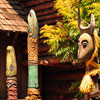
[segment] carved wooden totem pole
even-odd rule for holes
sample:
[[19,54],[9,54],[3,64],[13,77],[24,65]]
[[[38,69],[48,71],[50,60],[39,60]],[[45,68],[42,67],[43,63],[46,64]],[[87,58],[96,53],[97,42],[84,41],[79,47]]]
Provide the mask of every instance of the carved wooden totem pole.
[[8,46],[6,52],[7,52],[6,61],[6,72],[7,80],[6,78],[7,87],[8,95],[8,99],[6,100],[17,100],[17,81],[16,77],[17,71],[17,67],[15,53],[14,48],[12,46]]
[[28,90],[26,100],[41,100],[40,95],[40,93],[38,89],[39,88],[38,77],[38,23],[35,12],[33,11],[35,10],[30,10],[29,14],[28,15],[28,26],[29,24],[28,29],[28,34],[27,41],[28,55]]
[[88,98],[93,97],[100,96],[100,94],[98,84],[98,77],[100,73],[100,64],[98,62],[98,55],[99,43],[99,39],[97,30],[95,26],[96,26],[95,23],[95,19],[93,14],[91,14],[91,22],[89,26],[85,27],[82,26],[80,21],[80,28],[81,36],[79,37],[79,41],[78,46],[79,44],[78,53],[78,58],[86,62],[86,72],[82,80],[80,87],[80,91],[85,94],[86,94],[85,96],[87,97],[86,100],[91,100]]

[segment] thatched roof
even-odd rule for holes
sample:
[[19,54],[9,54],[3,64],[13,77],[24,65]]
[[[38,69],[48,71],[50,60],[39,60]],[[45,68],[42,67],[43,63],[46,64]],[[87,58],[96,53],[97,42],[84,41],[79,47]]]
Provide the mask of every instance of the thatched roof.
[[27,22],[25,21],[26,19],[26,15],[23,10],[20,6],[20,3],[18,1],[12,0],[0,0],[0,30],[5,31],[6,29],[6,31],[21,32],[27,32]]

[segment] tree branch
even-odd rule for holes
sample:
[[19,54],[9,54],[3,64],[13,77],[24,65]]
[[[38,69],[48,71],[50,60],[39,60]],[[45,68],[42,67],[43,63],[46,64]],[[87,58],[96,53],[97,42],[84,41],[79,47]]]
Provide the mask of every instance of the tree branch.
[[[77,13],[73,10],[72,9],[67,3],[66,5],[67,7],[71,9],[74,14],[78,16],[78,13]],[[80,17],[81,20],[88,25],[89,25],[89,23],[85,21],[85,20]]]

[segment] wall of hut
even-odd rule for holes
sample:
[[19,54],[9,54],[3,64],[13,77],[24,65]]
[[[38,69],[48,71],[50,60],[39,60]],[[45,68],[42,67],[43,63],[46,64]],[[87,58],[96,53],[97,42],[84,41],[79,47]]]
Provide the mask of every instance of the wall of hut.
[[7,95],[6,88],[6,62],[5,64],[6,60],[6,48],[8,40],[6,37],[6,34],[4,34],[1,32],[0,31],[1,36],[0,37],[0,99],[2,99],[6,98],[6,93]]
[[[73,66],[70,62],[62,64],[58,61],[53,58],[48,52],[49,48],[46,44],[43,44],[43,39],[39,39],[39,59],[40,63],[39,64],[39,74],[40,84],[41,94],[43,98],[43,100],[71,100],[73,99],[76,92],[76,90],[69,91],[69,90],[71,83],[81,79],[85,71],[85,70],[84,66]],[[53,10],[54,3],[53,0],[20,0],[20,2],[22,6],[23,7],[25,12],[28,13],[30,9],[34,9],[38,18],[39,24],[40,29],[44,24],[53,24],[53,26],[56,22],[56,21],[61,19],[61,16],[58,16],[56,15],[57,11],[55,10]],[[22,36],[22,54],[23,52],[22,65],[23,67],[27,67],[27,46],[26,48],[27,42],[27,36],[25,35],[26,36]],[[47,62],[48,60],[48,63],[45,63],[45,58]],[[26,72],[22,72],[23,74]],[[22,85],[21,83],[20,85]]]
[[14,42],[15,54],[16,52],[17,67],[18,71],[17,73],[17,77],[18,85],[17,83],[18,91],[18,97],[20,98],[24,98],[26,96],[27,90],[27,67],[23,67],[21,66],[22,56],[22,50],[21,46],[22,48],[21,39],[21,35],[18,35],[18,37],[15,41],[15,37],[14,39],[16,33],[11,32],[9,37],[8,35],[7,37],[7,34],[10,32],[4,31],[0,31],[0,36],[1,34],[0,39],[0,100],[4,100],[4,99],[6,100],[7,98],[7,93],[6,78],[6,49],[8,45],[12,45]]

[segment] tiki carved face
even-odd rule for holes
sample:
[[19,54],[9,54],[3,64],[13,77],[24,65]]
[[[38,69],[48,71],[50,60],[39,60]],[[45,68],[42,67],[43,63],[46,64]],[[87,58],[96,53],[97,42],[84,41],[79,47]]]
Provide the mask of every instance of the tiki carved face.
[[78,58],[84,60],[86,60],[90,58],[94,50],[93,41],[92,37],[87,33],[83,33],[80,37],[79,39],[78,46],[79,46],[78,51]]
[[82,60],[87,60],[91,58],[92,54],[93,53],[95,48],[94,43],[95,45],[94,40],[94,36],[93,35],[95,27],[95,21],[93,13],[91,16],[91,22],[89,26],[85,27],[83,27],[80,23],[80,32],[81,34],[79,38],[78,47],[79,45],[78,50],[78,58]]

